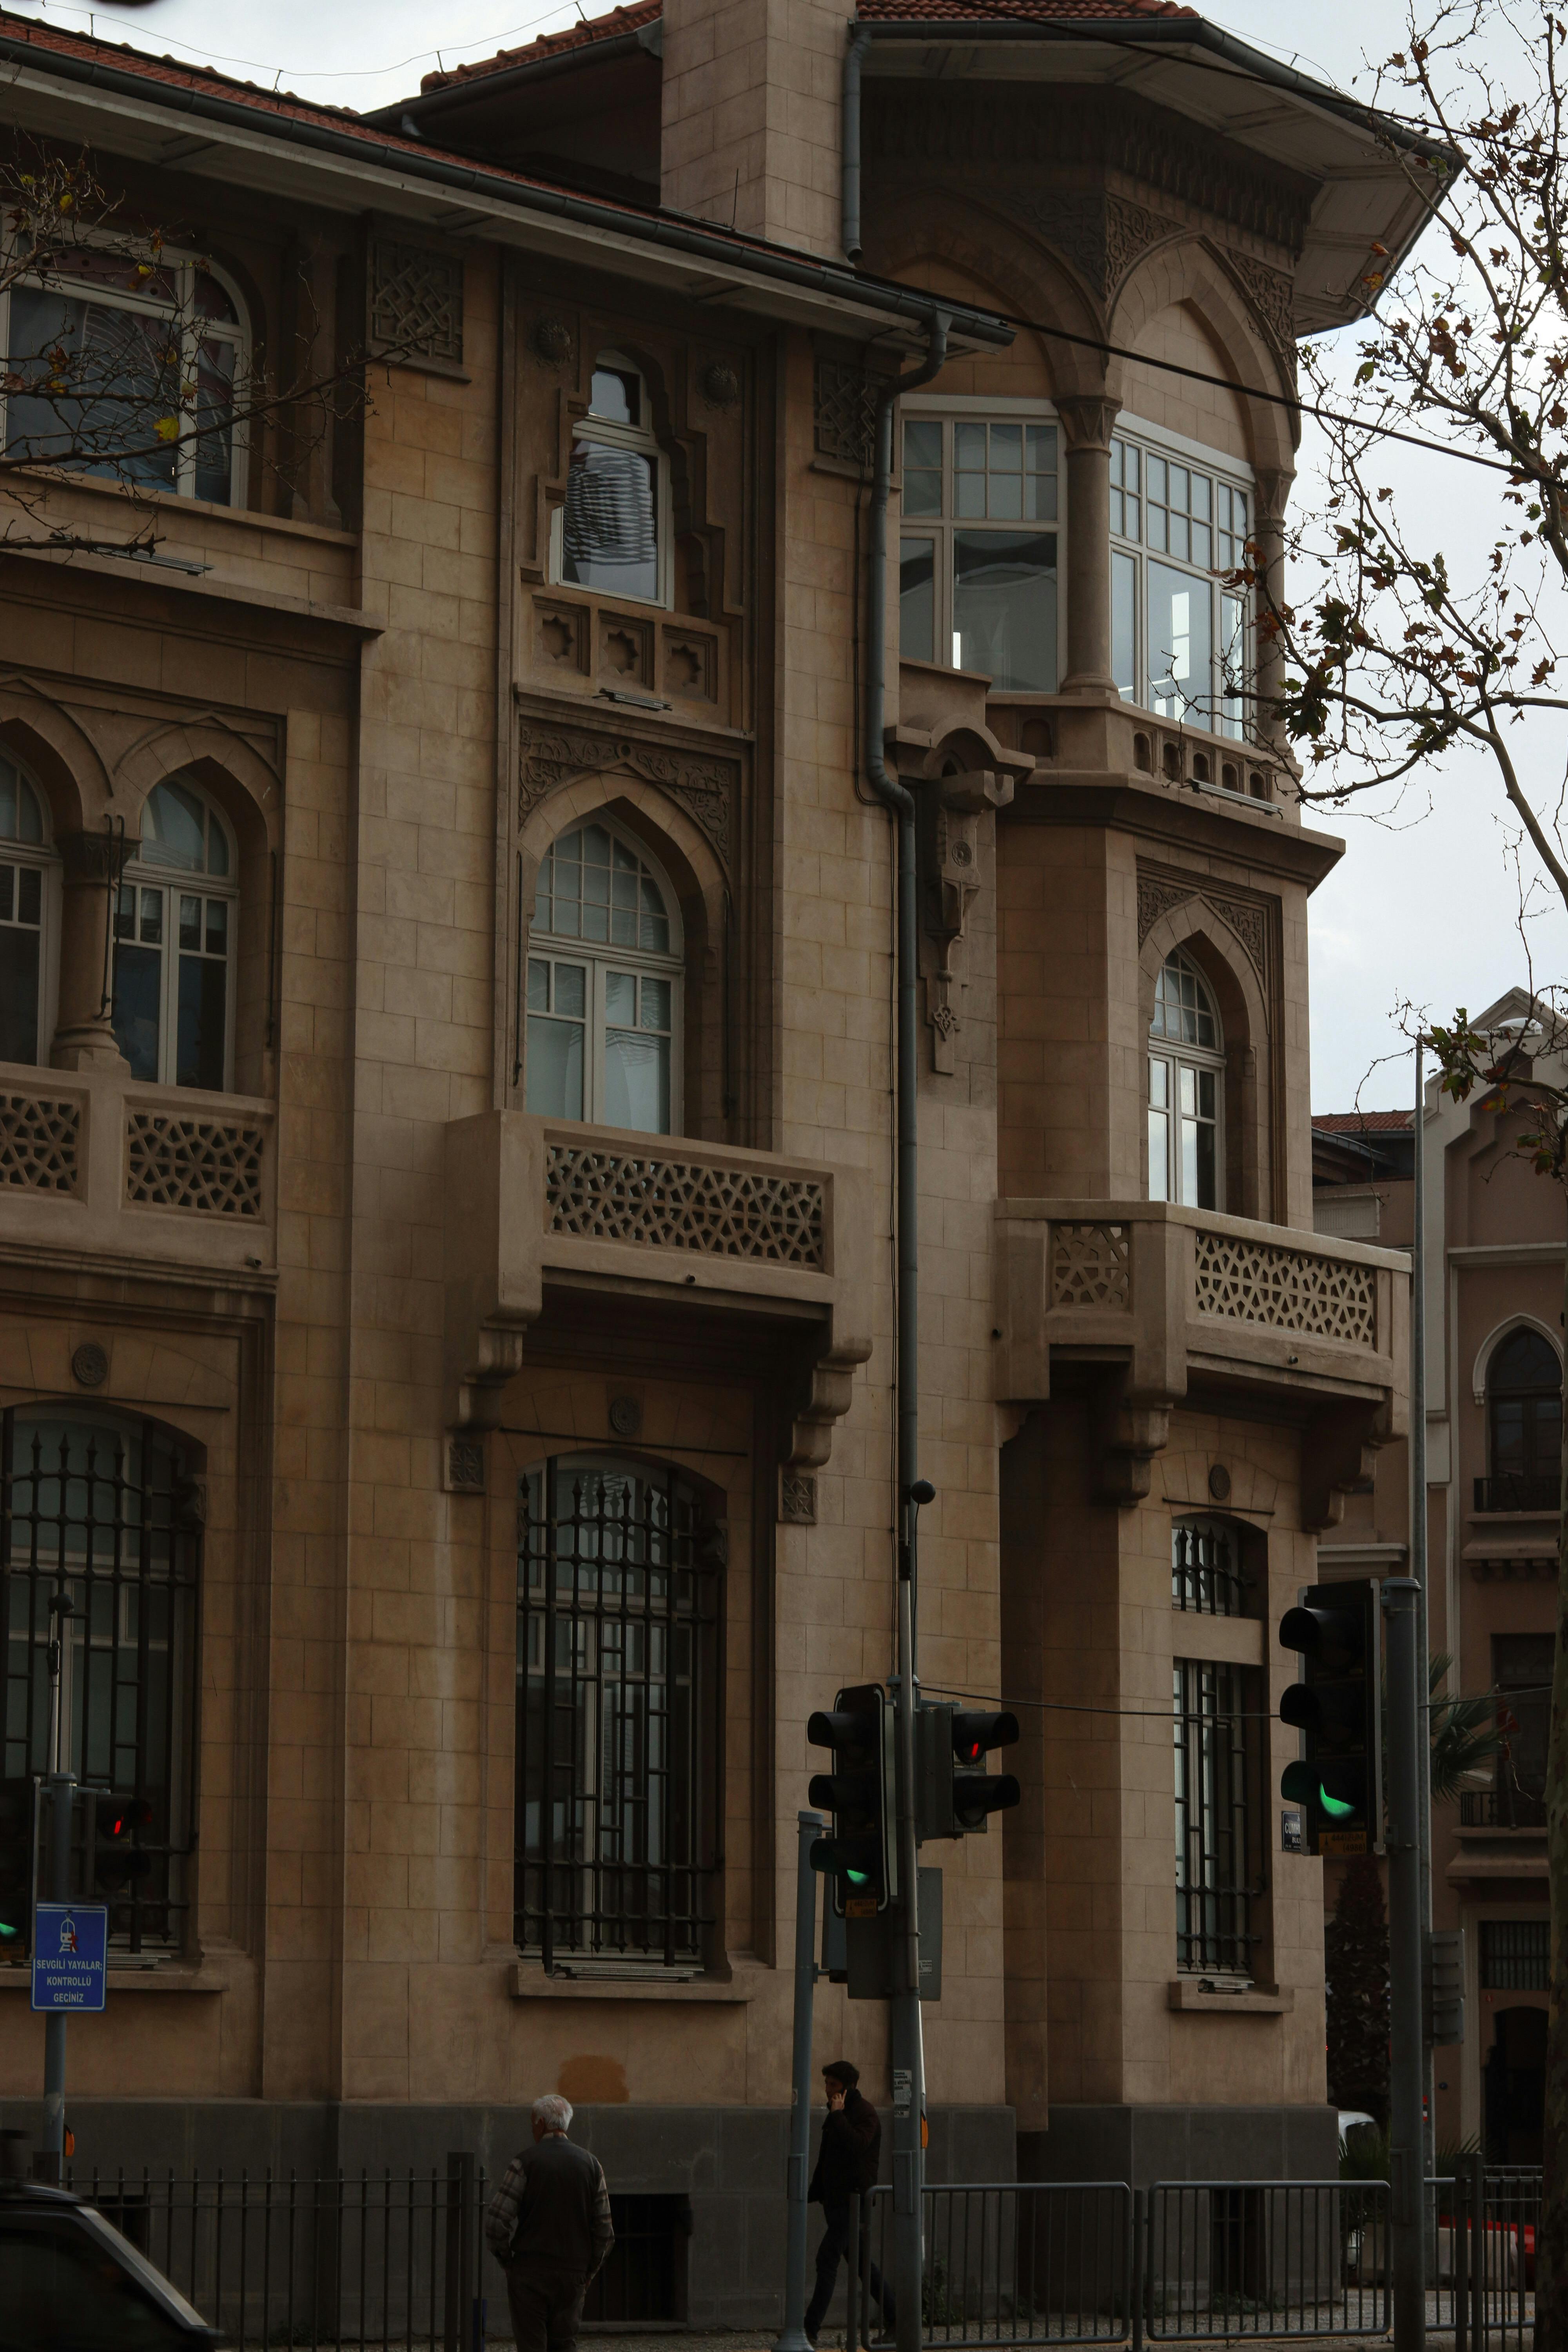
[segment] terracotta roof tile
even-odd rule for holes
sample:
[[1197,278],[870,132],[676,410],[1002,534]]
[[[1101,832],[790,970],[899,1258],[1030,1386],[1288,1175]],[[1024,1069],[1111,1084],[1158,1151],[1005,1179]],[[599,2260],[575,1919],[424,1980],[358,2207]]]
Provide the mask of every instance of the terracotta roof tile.
[[1326,1134],[1340,1133],[1381,1133],[1409,1132],[1413,1124],[1413,1113],[1410,1109],[1312,1115],[1311,1125],[1314,1129]]
[[[978,21],[1022,21],[1077,23],[1113,23],[1197,17],[1199,11],[1176,0],[860,0],[858,14],[866,23],[939,21],[973,16]],[[500,51],[491,58],[423,77],[421,92],[455,88],[510,68],[593,47],[596,42],[652,25],[661,17],[661,0],[634,0],[634,5],[619,6],[559,33],[543,35],[529,45]]]

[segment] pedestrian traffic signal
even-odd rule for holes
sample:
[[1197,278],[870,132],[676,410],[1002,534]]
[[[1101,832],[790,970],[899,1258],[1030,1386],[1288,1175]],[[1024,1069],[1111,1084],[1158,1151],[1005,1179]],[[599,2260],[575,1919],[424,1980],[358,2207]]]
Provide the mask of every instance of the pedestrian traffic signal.
[[1285,1690],[1279,1717],[1302,1734],[1302,1757],[1284,1769],[1281,1794],[1302,1809],[1310,1852],[1333,1856],[1362,1855],[1380,1849],[1383,1839],[1380,1643],[1380,1589],[1375,1580],[1359,1580],[1313,1586],[1280,1622],[1280,1643],[1302,1654],[1304,1679]]
[[135,1895],[142,1881],[151,1874],[153,1856],[142,1849],[142,1840],[153,1822],[153,1807],[147,1799],[118,1792],[97,1792],[94,1799],[94,1829],[92,1860],[92,1895],[108,1898]]
[[810,1804],[833,1814],[832,1834],[816,1840],[810,1853],[812,1867],[833,1877],[836,1906],[849,1918],[870,1916],[897,1899],[896,1790],[892,1712],[881,1685],[867,1685],[839,1690],[833,1711],[814,1711],[807,1723],[807,1741],[833,1750],[833,1770],[813,1776],[807,1791]]
[[947,1704],[921,1706],[916,1717],[917,1780],[916,1817],[917,1839],[952,1838],[986,1830],[988,1814],[1017,1805],[1021,1793],[1018,1780],[1012,1774],[992,1775],[984,1767],[989,1750],[1015,1743],[1020,1736],[1017,1719],[1011,1712],[967,1710]]
[[16,1958],[30,1947],[33,1891],[33,1786],[29,1780],[17,1779],[0,1783],[0,1957]]

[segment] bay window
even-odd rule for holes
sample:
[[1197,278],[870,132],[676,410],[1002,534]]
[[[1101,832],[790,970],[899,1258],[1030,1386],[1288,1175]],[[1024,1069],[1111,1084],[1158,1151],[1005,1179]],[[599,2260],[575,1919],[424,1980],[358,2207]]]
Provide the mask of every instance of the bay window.
[[1055,691],[1058,682],[1058,436],[1057,425],[1034,416],[908,416],[903,426],[903,523],[899,556],[901,657],[983,672],[1000,691]]
[[51,253],[36,280],[21,275],[0,298],[0,345],[6,356],[4,445],[7,456],[225,504],[243,502],[243,451],[233,412],[249,341],[238,300],[208,265],[162,249],[139,256],[121,245],[85,243],[73,250]]
[[1110,453],[1110,563],[1112,674],[1121,695],[1163,718],[1241,739],[1253,653],[1246,595],[1225,585],[1223,577],[1243,564],[1250,515],[1249,492],[1237,479],[1186,456],[1124,434],[1112,439]]
[[125,867],[115,908],[113,1030],[135,1078],[221,1091],[228,1083],[234,1009],[231,979],[237,911],[234,855],[224,820],[190,779],[169,778],[153,789],[144,805],[140,841]]

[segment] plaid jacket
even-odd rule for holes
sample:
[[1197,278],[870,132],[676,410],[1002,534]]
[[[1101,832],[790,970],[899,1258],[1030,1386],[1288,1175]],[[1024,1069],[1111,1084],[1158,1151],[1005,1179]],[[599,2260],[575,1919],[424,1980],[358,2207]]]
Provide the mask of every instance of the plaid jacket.
[[[530,2175],[544,2142],[528,2146],[514,2158],[486,2211],[485,2232],[489,2250],[503,2264],[532,2250],[518,2246],[531,2218],[531,2206],[541,2203],[552,2210],[561,2203],[556,2181],[534,2183],[534,2197],[530,2196]],[[615,2242],[607,2186],[602,2166],[586,2150],[574,2149],[592,2168],[594,2186],[592,2215],[584,2242],[578,2246],[570,2242],[578,2232],[570,2226],[579,2216],[559,2214],[553,2210],[537,2217],[550,2223],[548,2241],[551,2256],[574,2267],[578,2259],[590,2280],[606,2261]],[[568,2222],[564,2230],[555,2225],[562,2221]]]

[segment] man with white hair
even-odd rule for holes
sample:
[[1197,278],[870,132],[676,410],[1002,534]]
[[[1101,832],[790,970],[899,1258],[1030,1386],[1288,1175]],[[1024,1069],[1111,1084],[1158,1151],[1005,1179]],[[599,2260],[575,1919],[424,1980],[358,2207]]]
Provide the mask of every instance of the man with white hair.
[[597,2158],[566,2138],[574,2110],[563,2095],[545,2095],[532,2104],[532,2143],[515,2157],[487,2210],[486,2241],[506,2274],[517,2352],[574,2352],[585,2291],[613,2247],[614,2234],[605,2178]]

